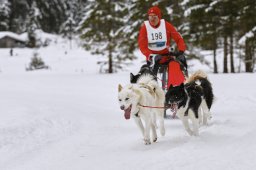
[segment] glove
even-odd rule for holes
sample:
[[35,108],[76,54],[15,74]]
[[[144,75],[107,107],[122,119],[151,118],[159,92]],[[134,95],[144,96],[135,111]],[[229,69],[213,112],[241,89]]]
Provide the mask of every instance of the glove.
[[149,58],[150,66],[151,67],[152,67],[156,64],[158,64],[162,57],[161,55],[157,54],[150,54]]
[[185,52],[180,51],[182,52],[177,52],[181,55],[177,55],[176,59],[180,62],[181,68],[182,70],[186,71],[187,69],[187,64],[186,59],[184,53]]
[[158,54],[150,54],[149,59],[149,61],[154,62],[159,62],[161,60],[162,56]]
[[180,51],[176,52],[173,52],[173,55],[177,57],[177,58],[185,53],[183,52],[185,51]]

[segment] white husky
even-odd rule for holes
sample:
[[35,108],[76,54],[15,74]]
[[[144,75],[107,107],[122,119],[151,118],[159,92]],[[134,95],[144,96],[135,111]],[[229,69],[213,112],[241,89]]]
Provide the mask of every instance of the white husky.
[[[131,115],[133,117],[141,132],[144,138],[145,145],[151,144],[150,137],[150,128],[152,131],[152,141],[155,142],[157,141],[156,124],[156,120],[159,120],[160,132],[163,137],[165,135],[164,118],[164,109],[160,108],[156,108],[144,107],[142,106],[160,107],[164,106],[165,95],[162,89],[158,85],[153,76],[149,75],[144,75],[139,78],[136,84],[130,84],[123,87],[119,84],[118,91],[118,97],[121,110],[124,110],[124,115],[125,119],[130,119]],[[142,120],[145,122],[143,126]]]

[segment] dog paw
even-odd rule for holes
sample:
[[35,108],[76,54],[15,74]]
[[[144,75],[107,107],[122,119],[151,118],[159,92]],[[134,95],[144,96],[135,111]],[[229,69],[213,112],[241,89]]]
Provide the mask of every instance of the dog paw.
[[191,136],[195,135],[194,134],[191,130],[187,130],[187,133]]
[[157,138],[155,138],[154,137],[153,142],[156,142],[157,140]]
[[149,139],[144,139],[144,144],[146,145],[150,145],[151,143]]

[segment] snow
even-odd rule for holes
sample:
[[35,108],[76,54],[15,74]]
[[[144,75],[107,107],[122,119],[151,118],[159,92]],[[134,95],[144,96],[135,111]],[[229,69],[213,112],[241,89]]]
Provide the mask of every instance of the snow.
[[256,30],[256,25],[252,30],[248,32],[243,36],[239,39],[238,43],[241,45],[245,45],[246,40],[252,38],[254,35],[255,37],[256,32],[255,34]]
[[6,37],[7,36],[20,41],[27,41],[25,40],[27,39],[22,36],[12,32],[6,31],[1,31],[0,34],[0,39]]
[[[222,169],[229,170],[254,169],[256,165],[255,159],[256,155],[256,123],[255,107],[256,99],[256,78],[255,74],[212,74],[208,72],[209,78],[213,86],[215,97],[215,101],[211,110],[213,117],[208,126],[200,128],[200,137],[190,137],[186,133],[179,119],[165,119],[166,137],[158,137],[158,142],[147,146],[143,144],[141,135],[133,120],[125,120],[122,112],[119,108],[117,98],[117,87],[119,83],[123,85],[129,83],[129,71],[137,73],[142,61],[141,53],[137,53],[139,60],[134,61],[134,65],[129,66],[126,71],[115,74],[98,74],[99,67],[96,63],[99,56],[94,56],[73,44],[72,49],[69,48],[69,43],[58,39],[57,43],[45,48],[41,48],[37,51],[45,62],[52,69],[26,72],[25,68],[33,54],[34,49],[14,49],[14,57],[9,57],[9,49],[0,49],[0,131],[0,170],[7,170],[100,170],[104,169],[119,170],[139,170],[143,169],[152,170],[165,170],[169,169],[176,170],[203,170],[207,169],[212,170]],[[195,64],[191,70],[202,69],[200,64]]]
[[188,17],[191,13],[191,11],[200,9],[205,7],[207,5],[201,4],[197,5],[196,5],[189,8],[185,10],[184,15],[186,17]]

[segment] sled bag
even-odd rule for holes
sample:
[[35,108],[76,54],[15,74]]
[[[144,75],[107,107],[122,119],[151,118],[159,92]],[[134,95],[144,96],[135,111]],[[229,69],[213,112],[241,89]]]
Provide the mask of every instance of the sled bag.
[[183,73],[180,67],[180,64],[178,62],[174,61],[173,61],[169,63],[168,70],[168,90],[171,84],[174,86],[177,86],[184,82],[185,80],[184,74]]

